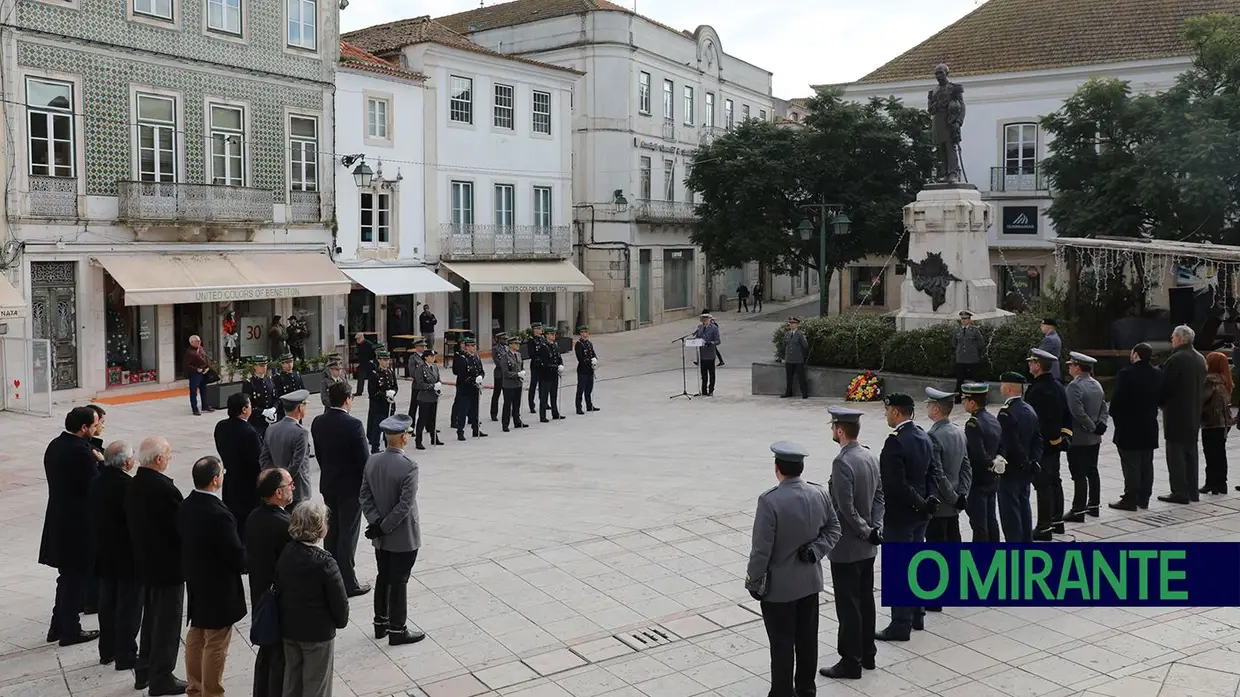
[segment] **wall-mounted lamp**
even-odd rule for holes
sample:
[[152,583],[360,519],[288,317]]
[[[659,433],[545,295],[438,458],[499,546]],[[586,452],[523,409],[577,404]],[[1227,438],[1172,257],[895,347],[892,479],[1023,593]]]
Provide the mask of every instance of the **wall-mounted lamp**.
[[628,202],[623,193],[622,189],[615,189],[613,195],[613,204],[620,206],[627,206]]
[[[341,164],[347,168],[352,170],[356,185],[360,188],[365,188],[370,186],[374,177],[374,173],[365,162],[365,154],[341,155]],[[353,167],[357,164],[356,168]]]

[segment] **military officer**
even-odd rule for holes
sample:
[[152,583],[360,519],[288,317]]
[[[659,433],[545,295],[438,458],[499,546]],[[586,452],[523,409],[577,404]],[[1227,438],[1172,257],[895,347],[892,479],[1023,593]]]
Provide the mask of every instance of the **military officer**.
[[452,416],[452,426],[456,429],[458,441],[465,441],[464,430],[467,423],[471,426],[473,438],[484,437],[488,435],[480,430],[479,416],[480,400],[485,369],[481,360],[476,353],[476,339],[467,336],[462,343],[463,351],[455,356],[453,364],[453,372],[456,378],[456,395],[453,403]]
[[493,385],[490,410],[490,420],[498,423],[500,412],[500,403],[503,391],[500,373],[500,365],[506,361],[505,355],[508,351],[507,333],[500,332],[495,335],[492,350],[493,372],[492,370]]
[[442,391],[439,368],[433,363],[436,352],[432,349],[427,349],[422,352],[420,361],[414,374],[414,397],[418,404],[418,420],[415,431],[416,449],[425,450],[423,434],[429,432],[432,445],[444,445],[438,436],[437,423],[438,402]]
[[380,452],[381,434],[380,424],[394,413],[399,384],[395,374],[390,365],[390,354],[384,346],[375,350],[378,366],[370,375],[368,386],[369,394],[367,422],[367,437],[371,447],[372,454]]
[[1025,393],[1025,400],[1037,415],[1043,442],[1042,455],[1032,483],[1037,493],[1037,520],[1033,536],[1036,541],[1052,541],[1054,534],[1064,534],[1064,497],[1061,473],[1061,452],[1067,451],[1073,437],[1072,420],[1065,389],[1051,368],[1058,357],[1040,348],[1033,348],[1027,359],[1029,373],[1033,378]]
[[956,391],[955,401],[958,405],[961,401],[961,389],[964,382],[971,381],[977,376],[985,349],[985,340],[980,330],[973,322],[973,314],[966,309],[959,312],[959,325],[954,332]]
[[1037,348],[1052,356],[1048,369],[1048,371],[1058,382],[1061,376],[1059,358],[1062,351],[1062,339],[1057,330],[1057,322],[1055,318],[1048,317],[1043,319],[1040,328],[1044,337]]
[[[577,386],[575,400],[576,413],[580,415],[588,411],[592,412],[601,411],[593,404],[592,395],[598,360],[597,354],[589,337],[589,327],[581,324],[577,327],[578,339],[573,349],[577,360]],[[583,412],[583,398],[586,408]]]
[[1033,527],[1030,497],[1030,488],[1042,457],[1043,441],[1037,415],[1021,395],[1027,380],[1021,373],[1006,372],[1001,375],[1001,394],[1006,402],[998,411],[997,420],[1001,428],[1000,445],[993,469],[1000,476],[998,496],[999,519],[1005,541],[1009,543],[1028,543],[1033,541]]
[[1072,440],[1067,452],[1068,465],[1074,486],[1074,500],[1070,511],[1065,517],[1065,521],[1079,523],[1085,521],[1085,516],[1098,517],[1100,513],[1100,481],[1098,467],[1099,450],[1103,435],[1106,431],[1109,414],[1104,392],[1099,382],[1093,378],[1092,371],[1097,359],[1078,352],[1070,352],[1068,366],[1072,380],[1065,389],[1069,411],[1072,417]]
[[986,410],[990,387],[988,383],[964,383],[962,387],[962,404],[970,416],[964,428],[969,462],[972,472],[972,480],[966,507],[972,532],[972,542],[995,543],[1001,541],[997,513],[997,500],[999,477],[993,470],[995,457],[999,451],[1001,427],[995,416]]
[[508,347],[504,354],[504,361],[497,364],[497,381],[503,394],[502,427],[504,432],[509,432],[510,422],[514,428],[528,428],[521,418],[521,388],[527,375],[520,353],[520,337],[514,334],[508,337]]
[[[277,395],[284,395],[299,390],[305,389],[303,378],[294,368],[295,360],[292,354],[287,353],[279,357],[280,369],[272,377]],[[284,407],[282,401],[277,401],[277,420],[284,417]]]
[[858,442],[862,411],[833,407],[827,410],[831,416],[832,440],[840,444],[840,450],[833,462],[828,487],[831,500],[840,522],[841,537],[829,554],[838,625],[837,646],[840,662],[819,672],[825,677],[841,679],[859,679],[864,669],[875,669],[876,650],[876,613],[874,597],[874,563],[882,540],[881,526],[884,515],[884,497],[880,482],[879,459],[873,452]]
[[558,402],[560,380],[564,371],[564,362],[561,354],[556,344],[556,336],[557,330],[553,327],[546,327],[543,344],[543,355],[544,359],[542,373],[538,378],[539,386],[539,408],[540,422],[548,423],[547,411],[550,407],[552,419],[561,420],[566,418],[560,413]]
[[771,663],[771,697],[789,697],[814,694],[817,663],[819,594],[823,589],[822,559],[828,556],[841,537],[841,527],[825,488],[802,479],[807,450],[797,444],[781,440],[770,447],[775,457],[774,472],[779,484],[758,497],[745,586],[751,596],[760,601],[763,619],[770,643]]
[[[887,437],[880,455],[880,469],[885,502],[883,528],[884,540],[891,542],[924,542],[928,521],[938,508],[936,467],[933,458],[933,443],[922,428],[913,422],[914,402],[911,396],[892,392],[885,399],[886,421],[893,429]],[[924,609],[920,607],[891,607],[891,624],[876,634],[876,639],[882,641],[909,641],[912,629],[924,629]]]
[[528,392],[528,405],[530,414],[536,414],[535,397],[538,392],[538,381],[546,359],[544,330],[541,323],[535,322],[531,327],[531,335],[527,341],[527,353],[529,360],[530,378]]
[[927,415],[933,425],[926,431],[931,438],[938,467],[937,496],[943,503],[928,523],[926,537],[927,542],[961,542],[959,515],[967,506],[967,498],[972,482],[972,472],[968,458],[966,437],[963,429],[951,421],[950,416],[959,395],[928,387],[925,390]]
[[415,643],[425,639],[424,633],[407,628],[408,582],[421,544],[417,495],[419,474],[417,464],[404,453],[413,424],[407,414],[396,414],[384,419],[379,426],[384,435],[386,450],[371,456],[365,465],[359,497],[362,512],[367,522],[365,536],[375,547],[378,570],[374,600],[374,629],[376,639],[387,638],[391,646]]
[[262,438],[269,424],[277,421],[277,394],[273,379],[268,374],[268,357],[261,355],[256,355],[251,358],[253,375],[243,383],[242,391],[250,397],[252,411],[249,422]]
[[[416,383],[416,377],[424,362],[423,352],[426,348],[426,339],[414,339],[411,346],[408,360],[407,371],[409,377]],[[418,392],[416,386],[411,391],[411,399],[408,413],[412,421],[416,424],[419,407]]]

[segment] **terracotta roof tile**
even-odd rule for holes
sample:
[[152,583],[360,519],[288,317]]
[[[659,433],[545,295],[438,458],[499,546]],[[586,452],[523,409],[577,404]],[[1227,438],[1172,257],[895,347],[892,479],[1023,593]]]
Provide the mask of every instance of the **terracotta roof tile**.
[[943,62],[950,66],[953,76],[980,75],[1187,56],[1192,51],[1180,35],[1186,18],[1216,12],[1240,14],[1240,0],[990,0],[973,12],[859,80],[863,83],[898,82],[915,79],[931,79],[935,65]]
[[382,59],[346,41],[341,40],[340,45],[340,64],[346,67],[424,82],[428,77],[423,74],[403,69],[392,62]]
[[407,46],[425,43],[433,43],[447,47],[557,70],[569,72],[580,75],[580,71],[569,68],[493,51],[474,42],[429,16],[422,16],[371,27],[344,34],[344,39],[366,51],[382,56],[392,54]]
[[635,14],[632,10],[607,0],[513,0],[508,2],[501,3],[438,18],[440,22],[457,32],[464,34],[501,27],[513,26],[530,22],[576,14],[582,14],[598,10],[624,12],[630,14]]

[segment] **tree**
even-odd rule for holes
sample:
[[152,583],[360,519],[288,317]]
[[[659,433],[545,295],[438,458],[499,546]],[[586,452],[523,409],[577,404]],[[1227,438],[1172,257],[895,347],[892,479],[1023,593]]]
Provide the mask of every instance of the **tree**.
[[[780,274],[797,267],[819,268],[818,219],[801,205],[817,203],[840,204],[852,222],[849,236],[829,235],[826,262],[828,274],[867,254],[891,254],[904,232],[902,208],[920,191],[933,168],[933,152],[929,136],[930,120],[924,111],[904,106],[897,98],[876,98],[861,104],[844,100],[841,91],[823,89],[809,103],[810,112],[799,129],[756,120],[748,121],[697,151],[686,184],[699,195],[699,223],[691,237],[715,269],[736,267],[755,261]],[[794,232],[797,225],[807,217],[815,226],[815,235],[806,243]]]

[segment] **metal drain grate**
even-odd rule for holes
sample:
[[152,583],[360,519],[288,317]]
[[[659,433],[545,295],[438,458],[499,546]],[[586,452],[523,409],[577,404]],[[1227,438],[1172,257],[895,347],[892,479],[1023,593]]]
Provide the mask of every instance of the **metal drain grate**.
[[614,637],[636,651],[641,651],[660,646],[666,645],[676,641],[678,637],[662,627],[654,626],[618,634]]
[[1189,521],[1181,520],[1168,514],[1155,513],[1143,516],[1139,519],[1141,522],[1155,526],[1166,526],[1182,524]]

